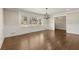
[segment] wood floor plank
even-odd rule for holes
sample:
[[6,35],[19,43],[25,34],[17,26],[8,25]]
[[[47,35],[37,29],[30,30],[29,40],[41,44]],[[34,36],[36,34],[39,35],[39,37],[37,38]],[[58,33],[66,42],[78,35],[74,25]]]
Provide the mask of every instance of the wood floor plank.
[[77,35],[66,33],[66,31],[64,30],[55,30],[57,31],[49,30],[44,30],[46,31],[41,31],[28,34],[16,36],[12,37],[6,38],[5,39],[2,46],[1,50],[79,50],[79,35]]

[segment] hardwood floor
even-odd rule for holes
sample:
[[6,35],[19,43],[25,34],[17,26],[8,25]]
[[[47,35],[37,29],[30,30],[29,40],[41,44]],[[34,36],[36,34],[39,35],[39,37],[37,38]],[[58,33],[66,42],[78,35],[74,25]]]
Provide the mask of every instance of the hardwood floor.
[[1,49],[4,50],[79,50],[79,35],[77,35],[66,33],[66,31],[62,30],[55,30],[57,31],[49,30],[44,30],[46,31],[42,31],[28,34],[16,36],[7,38],[5,38],[4,42]]

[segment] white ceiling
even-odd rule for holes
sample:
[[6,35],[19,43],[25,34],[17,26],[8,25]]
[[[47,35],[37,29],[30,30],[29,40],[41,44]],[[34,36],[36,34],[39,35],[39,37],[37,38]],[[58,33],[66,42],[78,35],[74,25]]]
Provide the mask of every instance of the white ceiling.
[[[78,10],[79,10],[79,8],[48,8],[47,12],[49,13],[47,14],[54,14],[58,13],[71,11]],[[32,12],[41,14],[45,14],[46,13],[46,9],[44,8],[19,8],[23,10]]]

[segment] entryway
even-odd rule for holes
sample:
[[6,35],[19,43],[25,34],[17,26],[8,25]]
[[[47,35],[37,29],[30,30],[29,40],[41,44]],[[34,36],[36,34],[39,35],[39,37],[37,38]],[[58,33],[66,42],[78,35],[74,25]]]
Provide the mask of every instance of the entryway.
[[66,32],[66,16],[59,16],[54,18],[55,20],[55,31],[57,29],[61,30],[65,30]]

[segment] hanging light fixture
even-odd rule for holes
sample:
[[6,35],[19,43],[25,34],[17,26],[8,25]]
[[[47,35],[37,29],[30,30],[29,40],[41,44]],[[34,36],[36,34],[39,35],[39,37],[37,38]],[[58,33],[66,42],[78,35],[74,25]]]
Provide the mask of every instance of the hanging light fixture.
[[47,9],[49,8],[46,8],[46,14],[44,15],[44,19],[49,19],[50,18],[48,14],[47,13]]

